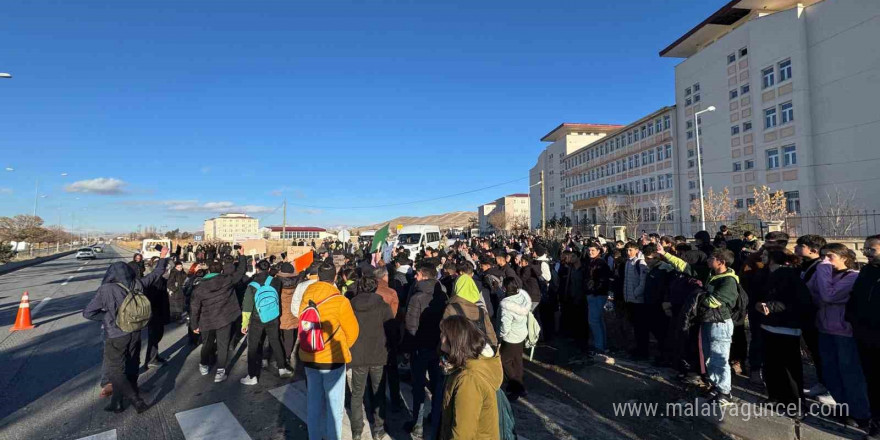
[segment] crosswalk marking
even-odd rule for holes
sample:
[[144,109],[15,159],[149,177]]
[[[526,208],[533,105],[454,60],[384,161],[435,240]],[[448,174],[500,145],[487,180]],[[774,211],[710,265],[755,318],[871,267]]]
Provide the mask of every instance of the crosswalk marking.
[[116,429],[107,431],[79,439],[77,440],[117,440],[117,434]]
[[219,403],[209,405],[174,414],[187,440],[252,440],[249,435],[224,403]]

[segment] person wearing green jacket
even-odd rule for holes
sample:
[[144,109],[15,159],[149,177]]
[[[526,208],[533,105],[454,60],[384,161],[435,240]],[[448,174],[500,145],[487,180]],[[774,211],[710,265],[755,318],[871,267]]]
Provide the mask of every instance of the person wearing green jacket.
[[[731,396],[731,373],[728,361],[734,326],[730,315],[737,301],[739,279],[731,267],[735,258],[732,252],[726,249],[716,249],[707,260],[710,271],[706,284],[706,294],[700,304],[701,333],[703,350],[709,350],[705,355],[706,368],[712,387],[711,395],[714,402],[722,406],[728,406],[733,404]],[[661,249],[657,251],[664,259],[678,270],[683,272],[689,270],[688,264],[682,260]]]

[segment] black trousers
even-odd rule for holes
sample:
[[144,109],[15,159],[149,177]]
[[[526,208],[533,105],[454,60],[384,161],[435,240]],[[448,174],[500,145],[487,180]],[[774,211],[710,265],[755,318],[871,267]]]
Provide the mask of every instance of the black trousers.
[[823,381],[823,376],[822,365],[819,348],[819,333],[816,327],[811,322],[811,325],[805,325],[802,331],[802,337],[808,349],[816,371],[818,380],[821,384]]
[[748,350],[747,341],[744,324],[735,324],[734,328],[729,356],[729,362],[738,361],[742,365],[744,365],[748,358]]
[[149,321],[147,328],[148,339],[144,364],[147,364],[160,354],[158,346],[164,335],[165,331],[165,325],[159,322]]
[[664,344],[667,330],[669,325],[668,318],[664,312],[661,304],[642,304],[630,303],[632,311],[632,315],[637,354],[644,356],[649,356],[650,333],[654,335],[658,342],[658,346],[662,348]]
[[[368,403],[374,418],[373,433],[384,432],[384,420],[386,415],[384,366],[361,366],[352,368],[351,387],[351,417],[350,421],[353,437],[358,437],[363,433],[364,419],[364,408]],[[367,394],[369,403],[365,401],[365,393],[367,389],[368,381],[370,388]]]
[[110,404],[119,404],[123,398],[134,400],[139,399],[138,384],[137,386],[139,368],[141,344],[140,331],[118,337],[105,340],[103,365],[109,380],[113,387],[113,392]]
[[748,349],[749,361],[749,366],[751,371],[759,370],[763,367],[764,359],[763,336],[764,330],[760,327],[762,315],[751,307],[748,312],[749,326],[749,332],[751,336]]
[[252,316],[248,326],[247,342],[248,346],[247,350],[248,362],[248,375],[252,377],[259,377],[261,369],[263,340],[267,338],[273,355],[278,368],[285,368],[287,363],[283,358],[283,352],[279,335],[279,319],[277,318],[267,323],[262,323],[257,316],[253,315]]
[[880,420],[880,341],[864,338],[857,337],[856,340],[858,346],[859,354],[864,376],[866,380],[868,396],[871,408],[872,417],[876,420]]
[[298,332],[296,328],[292,329],[280,329],[279,332],[282,347],[284,352],[284,356],[285,362],[289,362],[292,353],[296,342]]
[[780,334],[762,330],[763,334],[764,353],[763,374],[769,398],[780,403],[796,403],[803,398],[803,373],[800,349],[800,337]]
[[544,341],[550,341],[555,337],[556,329],[555,314],[558,309],[556,302],[552,300],[542,300],[538,307],[538,315],[540,316],[541,328],[541,336]]
[[[218,329],[202,331],[201,334],[202,344],[200,360],[200,364],[205,365],[213,365],[212,360],[216,359],[216,367],[225,369],[228,359],[229,345],[232,325],[227,325]],[[213,357],[216,350],[216,358]]]
[[526,390],[523,384],[523,357],[524,343],[511,344],[513,343],[502,342],[500,348],[500,356],[504,375],[508,381],[506,390],[513,394],[520,394]]
[[394,407],[399,408],[404,405],[402,396],[400,390],[400,377],[398,365],[398,343],[388,343],[388,356],[385,369],[391,403]]

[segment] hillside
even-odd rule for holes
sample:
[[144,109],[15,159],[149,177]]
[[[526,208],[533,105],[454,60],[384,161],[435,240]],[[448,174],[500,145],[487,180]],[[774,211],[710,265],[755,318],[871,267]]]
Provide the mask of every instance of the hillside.
[[389,223],[392,229],[399,225],[407,225],[420,224],[437,225],[442,229],[446,229],[454,227],[464,228],[468,226],[468,219],[476,217],[476,213],[471,211],[460,211],[454,212],[420,217],[404,216],[394,218],[386,221],[371,225],[360,226],[352,229],[352,234],[363,230],[378,229]]

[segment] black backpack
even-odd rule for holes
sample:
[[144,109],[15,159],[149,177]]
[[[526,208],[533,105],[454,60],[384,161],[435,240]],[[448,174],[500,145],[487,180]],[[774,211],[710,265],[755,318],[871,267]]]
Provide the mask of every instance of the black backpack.
[[734,306],[731,310],[731,318],[734,323],[737,324],[743,323],[747,313],[749,302],[748,294],[739,282],[736,283],[738,293],[737,298]]
[[[487,330],[485,324],[485,314],[486,312],[483,307],[476,306],[479,312],[478,320],[471,320],[483,334],[488,337]],[[451,303],[456,315],[459,315],[468,318],[464,311],[461,305],[457,303]]]

